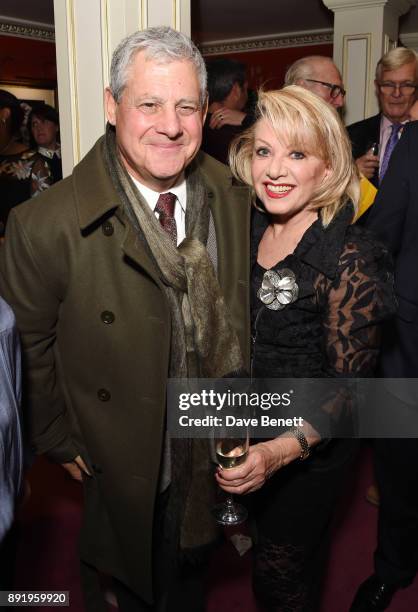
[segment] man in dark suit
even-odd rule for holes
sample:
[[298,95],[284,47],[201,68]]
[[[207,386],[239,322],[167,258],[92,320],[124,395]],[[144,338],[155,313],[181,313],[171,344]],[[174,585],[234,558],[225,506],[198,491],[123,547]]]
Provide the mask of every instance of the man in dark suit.
[[[416,271],[418,252],[418,123],[414,121],[407,126],[392,157],[388,170],[366,224],[386,243],[395,260],[395,289],[399,305],[395,319],[390,323],[384,334],[381,359],[381,376],[388,378],[418,378],[418,278]],[[411,584],[418,569],[418,442],[416,438],[392,439],[376,439],[375,444],[376,475],[380,493],[378,541],[374,559],[375,573],[360,586],[350,612],[386,610],[396,591]],[[418,402],[409,385],[403,383],[399,388],[402,393],[393,392],[393,417],[399,419],[401,414],[413,414],[417,409]],[[392,395],[388,393],[386,397],[386,409]]]
[[376,68],[375,86],[380,108],[380,113],[374,116],[350,125],[347,129],[353,146],[353,154],[360,172],[374,184],[377,189],[386,168],[392,150],[400,135],[403,125],[410,119],[409,112],[416,98],[418,74],[418,63],[416,53],[411,49],[400,47],[391,50],[380,59]]

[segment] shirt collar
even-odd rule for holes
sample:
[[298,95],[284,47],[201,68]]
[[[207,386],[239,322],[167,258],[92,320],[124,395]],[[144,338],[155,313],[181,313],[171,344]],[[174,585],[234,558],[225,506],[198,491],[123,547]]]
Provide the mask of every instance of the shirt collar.
[[49,158],[50,160],[55,154],[59,158],[61,158],[61,148],[59,147],[53,150],[52,149],[48,149],[44,147],[40,146],[38,146],[38,152],[45,157]]
[[131,175],[130,175],[135,185],[143,197],[150,207],[153,212],[156,205],[160,194],[169,192],[175,195],[184,213],[186,210],[187,192],[185,175],[183,172],[176,185],[168,190],[162,192],[158,192],[150,189]]
[[[382,131],[385,131],[392,127],[392,124],[393,126],[395,122],[393,122],[386,117],[386,116],[382,114],[382,120],[381,127]],[[407,119],[402,122],[400,122],[402,126],[408,123],[409,121],[409,119]]]

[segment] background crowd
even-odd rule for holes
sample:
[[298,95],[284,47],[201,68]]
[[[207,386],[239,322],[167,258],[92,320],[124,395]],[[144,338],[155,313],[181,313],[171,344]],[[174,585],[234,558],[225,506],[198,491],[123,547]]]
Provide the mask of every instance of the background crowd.
[[[13,587],[14,511],[24,497],[23,466],[31,463],[29,448],[46,455],[83,484],[85,498],[80,553],[86,610],[105,610],[102,575],[109,577],[121,611],[205,609],[204,577],[208,560],[221,536],[209,512],[216,498],[216,485],[247,500],[253,527],[253,589],[262,609],[300,612],[318,609],[333,514],[358,446],[352,439],[331,439],[323,420],[341,423],[347,416],[347,399],[339,392],[318,407],[307,402],[304,426],[271,440],[252,441],[246,462],[228,470],[212,468],[208,446],[202,441],[169,439],[165,426],[167,381],[171,378],[250,376],[257,378],[416,378],[418,286],[416,282],[418,125],[417,121],[418,56],[402,46],[385,54],[376,65],[375,85],[380,114],[345,128],[342,120],[346,92],[339,69],[329,57],[307,56],[288,67],[282,90],[249,92],[245,64],[224,57],[206,62],[188,38],[169,28],[151,28],[122,40],[113,56],[110,83],[105,93],[107,130],[69,178],[62,182],[58,111],[44,103],[33,106],[26,117],[20,100],[0,89],[0,293],[0,340],[0,413],[1,453],[0,564],[9,568],[2,588]],[[418,440],[381,439],[374,441],[379,527],[373,574],[360,585],[350,611],[387,610],[398,590],[412,584],[418,569]],[[369,180],[378,191],[363,215],[361,189]],[[416,409],[417,396],[393,397],[393,408]],[[19,334],[24,355],[23,404]]]

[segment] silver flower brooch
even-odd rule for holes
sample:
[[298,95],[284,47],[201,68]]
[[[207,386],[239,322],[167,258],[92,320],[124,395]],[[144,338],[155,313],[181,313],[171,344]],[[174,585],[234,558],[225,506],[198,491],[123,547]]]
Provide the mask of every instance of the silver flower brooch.
[[296,301],[298,297],[299,288],[296,282],[295,274],[289,269],[283,269],[277,271],[269,270],[264,273],[262,284],[257,294],[259,299],[271,310],[282,310],[288,305]]

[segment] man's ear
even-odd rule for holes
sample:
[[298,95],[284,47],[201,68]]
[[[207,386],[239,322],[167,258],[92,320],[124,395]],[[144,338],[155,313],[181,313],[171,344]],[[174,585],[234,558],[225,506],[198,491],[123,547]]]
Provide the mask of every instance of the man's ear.
[[109,87],[105,88],[105,112],[107,120],[111,125],[116,126],[117,104]]

